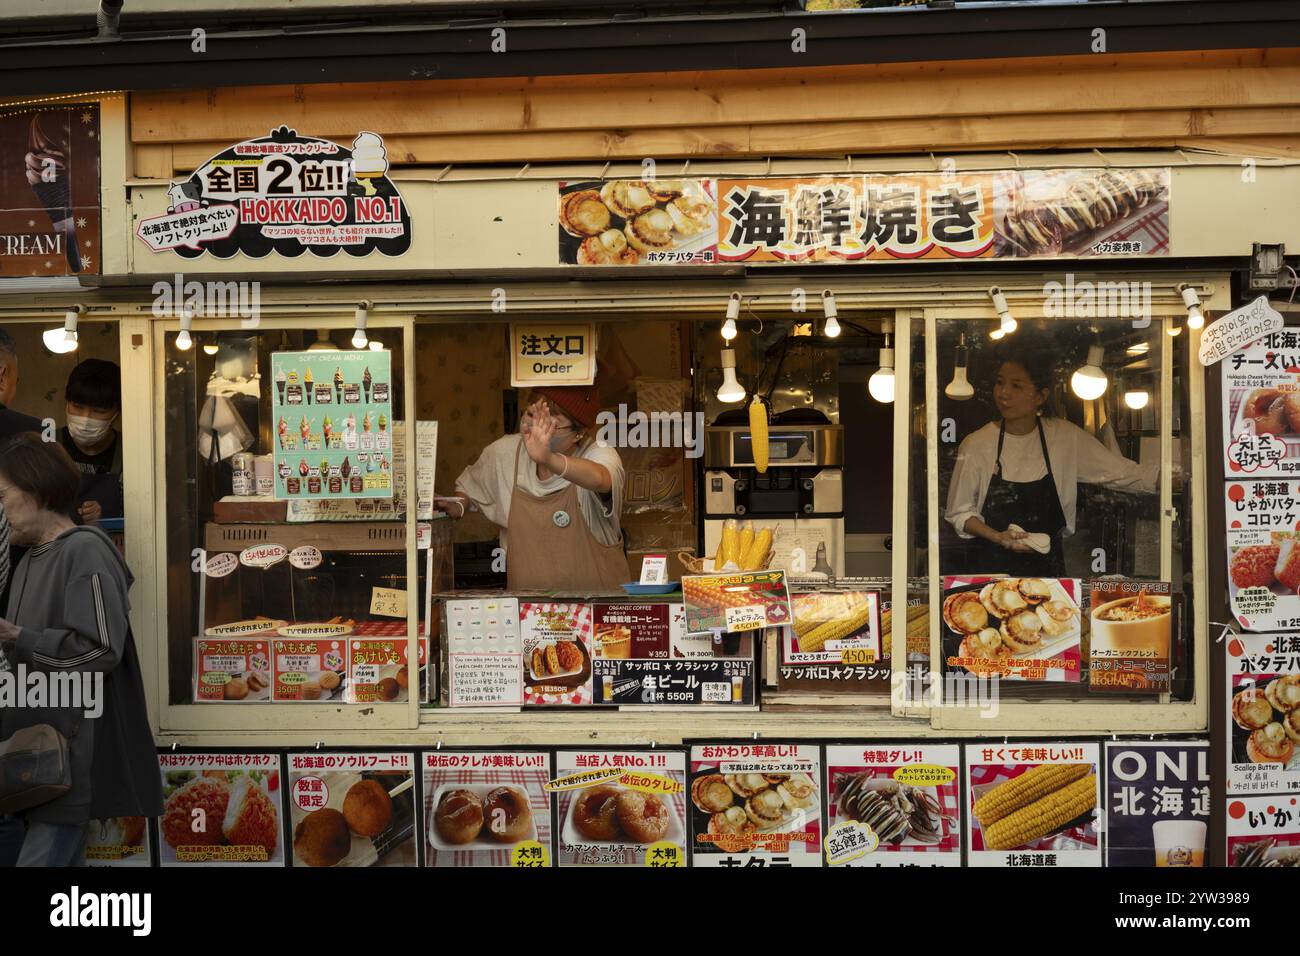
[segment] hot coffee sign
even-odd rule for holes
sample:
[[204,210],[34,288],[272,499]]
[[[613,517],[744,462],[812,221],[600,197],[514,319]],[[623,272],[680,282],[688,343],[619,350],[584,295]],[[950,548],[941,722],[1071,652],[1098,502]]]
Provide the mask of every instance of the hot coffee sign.
[[265,138],[241,142],[212,157],[184,181],[170,186],[167,214],[141,220],[136,235],[155,252],[170,251],[191,259],[209,252],[222,259],[241,253],[258,259],[272,252],[292,258],[308,251],[319,256],[333,256],[340,248],[357,257],[377,250],[390,257],[404,254],[410,247],[411,225],[408,207],[388,174],[389,164],[382,136],[362,130],[349,146],[305,136],[282,125]]

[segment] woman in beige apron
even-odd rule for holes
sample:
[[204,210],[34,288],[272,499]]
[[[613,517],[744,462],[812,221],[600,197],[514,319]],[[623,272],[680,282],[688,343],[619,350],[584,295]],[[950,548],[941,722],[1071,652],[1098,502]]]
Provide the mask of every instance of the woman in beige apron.
[[622,464],[615,448],[598,445],[591,435],[600,408],[594,386],[540,388],[533,396],[518,435],[507,435],[487,447],[476,462],[461,474],[456,485],[463,498],[439,499],[439,507],[456,517],[475,507],[501,528],[506,551],[507,584],[510,589],[585,592],[618,590],[630,577],[619,524],[624,476]]

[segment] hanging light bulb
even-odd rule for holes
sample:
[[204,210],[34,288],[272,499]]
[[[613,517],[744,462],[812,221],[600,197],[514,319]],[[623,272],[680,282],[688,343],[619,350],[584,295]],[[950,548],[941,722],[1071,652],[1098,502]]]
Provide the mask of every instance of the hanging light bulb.
[[1183,300],[1188,310],[1187,327],[1194,329],[1201,329],[1205,323],[1198,294],[1195,288],[1184,283],[1180,288]]
[[79,313],[84,309],[81,305],[65,313],[65,321],[63,326],[50,329],[43,332],[42,337],[45,347],[54,354],[65,354],[76,350],[78,346],[78,335],[77,326]]
[[990,331],[989,337],[994,340],[999,340],[1005,337],[1006,333],[1002,328],[998,327]]
[[737,336],[737,330],[736,321],[739,317],[742,298],[740,292],[733,292],[729,297],[726,314],[726,318],[721,330],[721,334],[724,340],[729,342]]
[[1131,390],[1125,392],[1124,399],[1125,403],[1130,409],[1137,410],[1145,408],[1149,402],[1150,396],[1148,392],[1144,390]]
[[1181,326],[1171,321],[1166,328],[1167,334],[1172,337],[1179,336],[1182,330]]
[[868,390],[873,399],[886,404],[894,402],[895,390],[894,351],[891,345],[892,321],[886,319],[882,324],[885,335],[885,345],[880,351],[880,366],[868,379]]
[[182,308],[180,319],[180,329],[175,340],[175,345],[178,350],[185,351],[189,350],[192,345],[191,327],[195,313],[192,307],[186,306]]
[[1078,397],[1085,400],[1093,400],[1099,398],[1105,392],[1108,385],[1108,379],[1101,366],[1104,359],[1104,349],[1100,344],[1094,344],[1089,347],[1086,363],[1072,374],[1071,388]]
[[974,390],[968,380],[968,349],[965,342],[964,332],[962,332],[955,356],[955,366],[952,381],[945,387],[945,394],[948,398],[959,401],[963,401],[974,397]]
[[215,342],[207,342],[202,347],[203,351],[208,355],[216,355],[219,350],[219,345]]
[[[1001,292],[1000,288],[995,286],[988,291],[1000,320],[1000,332],[1004,335],[1015,332],[1018,326],[1017,320],[1011,314],[1005,295]],[[994,338],[1001,338],[1001,335]]]
[[384,348],[384,344],[378,340],[369,340],[369,349],[372,351],[382,351]]
[[724,348],[721,352],[721,367],[723,375],[723,381],[717,393],[718,400],[725,403],[737,403],[743,400],[746,394],[745,390],[738,380],[736,374],[736,358],[734,348]]
[[363,349],[367,347],[368,339],[366,332],[368,309],[372,304],[364,300],[355,310],[355,330],[351,342],[352,346],[357,349]]
[[841,332],[841,328],[837,318],[837,308],[833,292],[825,289],[822,294],[822,303],[825,316],[824,333],[827,338],[837,338]]

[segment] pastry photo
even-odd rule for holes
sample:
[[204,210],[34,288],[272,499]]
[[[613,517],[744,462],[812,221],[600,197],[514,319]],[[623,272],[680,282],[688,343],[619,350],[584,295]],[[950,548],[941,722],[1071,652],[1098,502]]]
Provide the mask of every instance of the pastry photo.
[[292,774],[291,781],[295,784],[301,777],[312,776],[314,786],[321,786],[328,796],[323,806],[303,810],[292,798],[290,818],[293,866],[325,867],[412,866],[416,864],[414,778],[410,771],[305,771]]
[[433,810],[428,823],[428,842],[436,851],[478,850],[500,850],[524,841],[538,840],[538,830],[530,797],[524,789],[515,785],[446,783],[436,788],[431,803]]
[[663,841],[685,845],[685,825],[674,810],[670,797],[633,790],[614,783],[604,783],[561,794],[562,840],[568,846],[585,843],[635,844],[643,846]]

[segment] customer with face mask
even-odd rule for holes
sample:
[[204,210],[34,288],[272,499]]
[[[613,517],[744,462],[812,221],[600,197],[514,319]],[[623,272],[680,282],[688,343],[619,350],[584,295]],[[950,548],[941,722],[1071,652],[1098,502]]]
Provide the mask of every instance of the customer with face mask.
[[121,412],[120,370],[116,364],[100,359],[87,359],[76,366],[70,374],[65,391],[67,425],[59,431],[60,442],[76,464],[82,476],[81,487],[73,506],[73,517],[80,523],[93,523],[102,519],[122,517],[123,511],[122,488],[122,445],[120,435],[113,427]]

